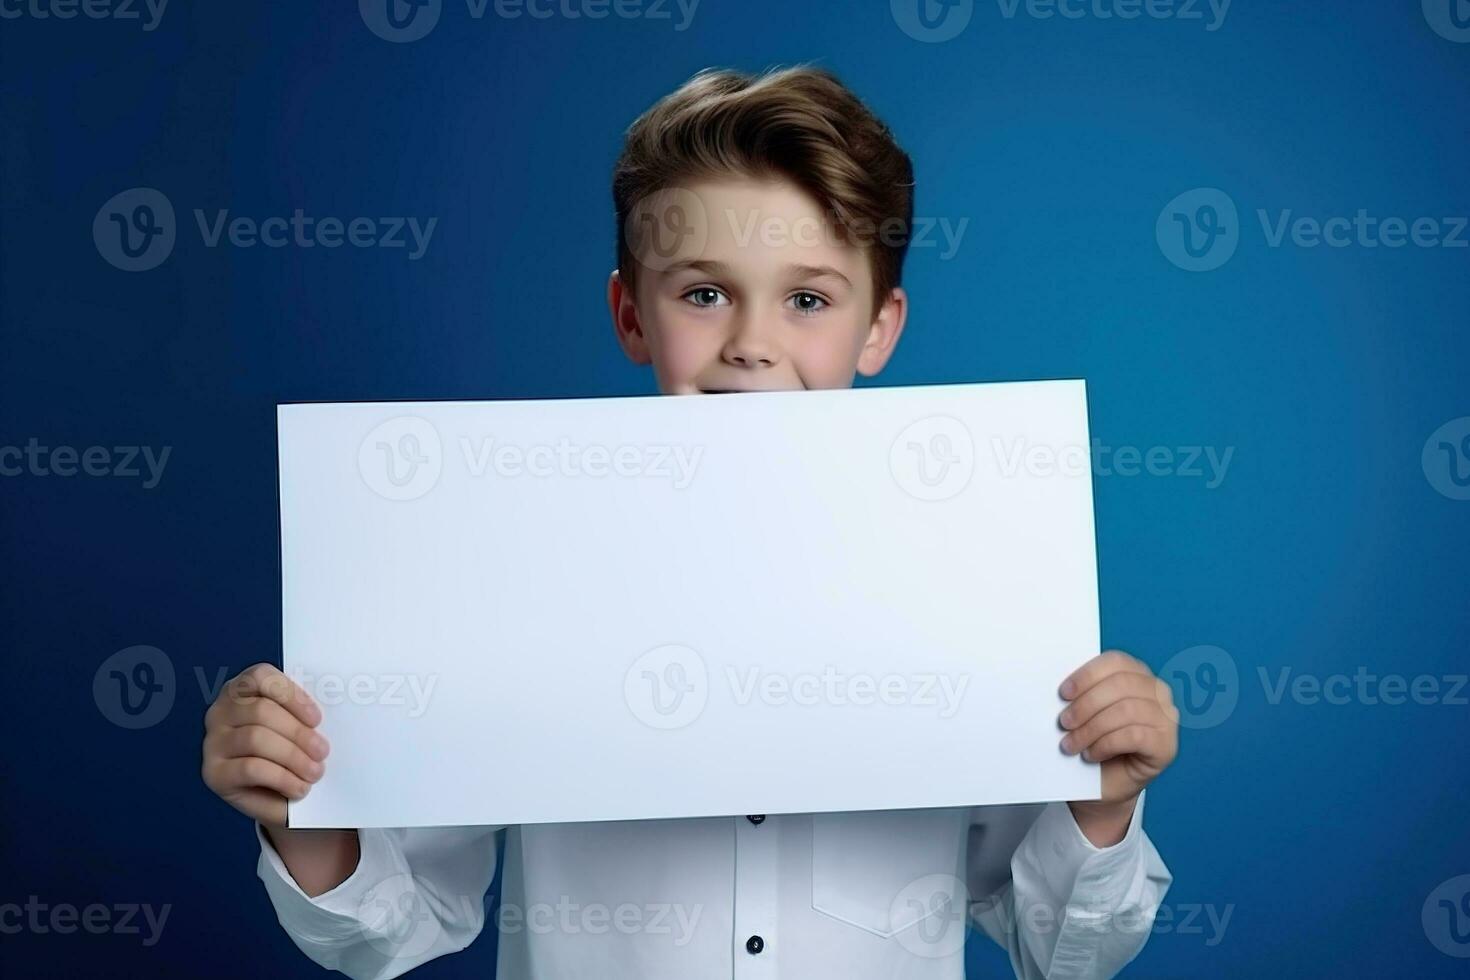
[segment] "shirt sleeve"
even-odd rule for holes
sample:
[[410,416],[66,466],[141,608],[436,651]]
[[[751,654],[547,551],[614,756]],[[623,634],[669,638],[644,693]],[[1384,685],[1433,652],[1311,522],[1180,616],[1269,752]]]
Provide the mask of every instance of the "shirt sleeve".
[[1007,952],[1019,980],[1094,980],[1113,977],[1142,950],[1173,877],[1141,827],[1145,794],[1141,794],[1124,838],[1112,847],[1098,848],[1085,838],[1066,803],[1049,803],[1026,834],[1010,861],[1011,879],[1000,891],[975,903],[971,917]]
[[257,868],[280,922],[294,943],[314,962],[358,980],[383,980],[398,976],[431,959],[463,949],[479,935],[484,923],[484,896],[495,875],[497,827],[465,827],[359,830],[360,859],[354,872],[335,888],[314,898],[305,895],[257,823],[256,832],[262,850]]

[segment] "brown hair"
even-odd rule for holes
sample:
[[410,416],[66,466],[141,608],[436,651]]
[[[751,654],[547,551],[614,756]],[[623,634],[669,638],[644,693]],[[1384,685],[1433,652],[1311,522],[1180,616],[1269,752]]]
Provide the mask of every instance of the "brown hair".
[[910,158],[897,144],[888,127],[830,72],[810,67],[796,67],[754,75],[728,70],[705,69],[649,109],[630,126],[613,174],[612,188],[617,220],[618,262],[621,274],[631,289],[636,273],[626,227],[631,210],[651,194],[682,184],[737,175],[761,178],[776,176],[792,181],[820,202],[844,241],[867,246],[875,291],[875,314],[893,288],[899,285],[913,217],[913,173]]

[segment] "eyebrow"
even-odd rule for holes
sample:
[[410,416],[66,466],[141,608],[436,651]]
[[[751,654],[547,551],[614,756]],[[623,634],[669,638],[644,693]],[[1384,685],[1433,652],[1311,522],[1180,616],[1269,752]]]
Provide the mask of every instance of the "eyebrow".
[[782,270],[794,278],[837,278],[850,287],[852,284],[849,279],[835,268],[828,266],[791,265]]
[[[727,277],[731,275],[731,268],[725,263],[714,260],[690,259],[674,263],[665,269],[667,273],[677,273],[685,271],[698,271],[714,277]],[[813,278],[836,278],[851,288],[851,280],[834,267],[793,264],[783,267],[782,274],[791,278],[808,279]]]

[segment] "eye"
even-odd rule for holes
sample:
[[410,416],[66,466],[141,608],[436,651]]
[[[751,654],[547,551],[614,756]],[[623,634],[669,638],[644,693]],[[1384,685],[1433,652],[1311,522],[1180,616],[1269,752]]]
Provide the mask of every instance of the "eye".
[[814,293],[806,291],[801,291],[794,294],[789,300],[795,310],[802,315],[813,315],[831,304],[824,298]]
[[[722,305],[728,305],[728,300],[721,291],[713,287],[701,286],[689,290],[681,297],[697,307],[706,308]],[[722,299],[726,300],[725,304],[719,303]]]

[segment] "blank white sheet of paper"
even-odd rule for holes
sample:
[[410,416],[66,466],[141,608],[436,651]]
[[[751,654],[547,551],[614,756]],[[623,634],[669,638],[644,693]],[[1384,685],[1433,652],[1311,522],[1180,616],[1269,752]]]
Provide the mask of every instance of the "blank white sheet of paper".
[[1097,571],[1085,385],[1080,380],[765,393],[554,400],[297,404],[278,406],[284,669],[317,698],[332,748],[325,777],[289,811],[291,827],[388,827],[588,821],[962,806],[1098,798],[1099,767],[1059,752],[1059,682],[1099,651]]

